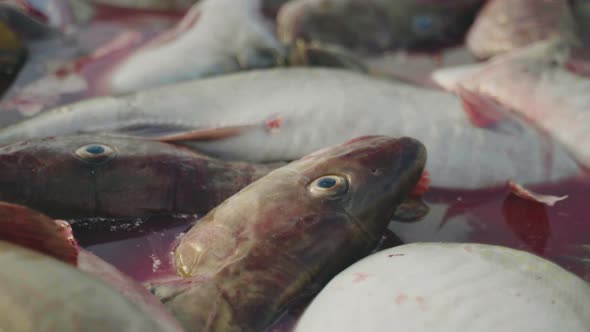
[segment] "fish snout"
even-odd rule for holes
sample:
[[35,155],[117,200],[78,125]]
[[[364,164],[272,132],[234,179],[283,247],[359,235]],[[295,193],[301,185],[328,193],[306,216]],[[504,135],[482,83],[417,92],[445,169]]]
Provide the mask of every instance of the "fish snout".
[[361,227],[368,233],[375,237],[380,236],[393,214],[396,208],[412,191],[420,179],[426,160],[426,147],[419,141],[409,137],[396,138],[382,136],[358,139],[350,146],[362,144],[368,145],[365,149],[355,149],[353,153],[359,155],[349,155],[345,158],[357,158],[356,169],[352,174],[351,182],[354,188],[347,210],[348,214],[353,216],[362,223]]

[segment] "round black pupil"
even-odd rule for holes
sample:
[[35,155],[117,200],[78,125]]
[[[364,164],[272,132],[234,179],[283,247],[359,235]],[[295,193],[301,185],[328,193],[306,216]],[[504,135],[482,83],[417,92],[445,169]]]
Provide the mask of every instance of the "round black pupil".
[[330,188],[336,185],[336,180],[333,178],[323,178],[318,181],[318,186],[322,188]]
[[103,147],[99,145],[91,145],[86,148],[86,151],[91,154],[100,154],[104,153],[105,150],[104,147]]

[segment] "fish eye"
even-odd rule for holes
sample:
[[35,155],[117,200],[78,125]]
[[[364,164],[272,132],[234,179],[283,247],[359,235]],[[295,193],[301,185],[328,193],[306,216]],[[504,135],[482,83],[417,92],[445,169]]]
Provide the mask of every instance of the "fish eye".
[[101,144],[95,143],[97,144],[91,144],[85,145],[79,148],[75,151],[75,155],[79,158],[85,161],[94,162],[103,162],[111,158],[115,155],[115,150],[111,147],[107,145]]
[[308,191],[313,195],[317,197],[328,197],[335,198],[340,196],[348,191],[348,181],[345,177],[337,175],[327,175],[318,178],[313,181],[308,187]]
[[417,33],[428,33],[432,31],[434,27],[434,21],[432,17],[425,15],[420,15],[413,18],[413,30]]

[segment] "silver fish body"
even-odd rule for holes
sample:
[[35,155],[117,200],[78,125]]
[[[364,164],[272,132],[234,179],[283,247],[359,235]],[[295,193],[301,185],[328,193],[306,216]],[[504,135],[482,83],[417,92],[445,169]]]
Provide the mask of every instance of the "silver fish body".
[[576,160],[586,167],[590,167],[590,145],[586,144],[590,139],[590,78],[567,69],[570,64],[580,67],[580,63],[586,63],[586,67],[590,65],[589,61],[582,59],[578,63],[571,62],[573,51],[569,44],[559,39],[547,40],[497,58],[488,64],[472,66],[463,73],[461,67],[444,70],[434,74],[435,80],[452,90],[459,86],[494,99],[508,106],[508,108],[544,130],[566,147]]
[[[265,162],[272,161],[294,160],[316,150],[363,135],[386,135],[415,137],[424,143],[430,153],[427,167],[431,175],[433,187],[478,188],[501,185],[509,178],[524,184],[560,180],[577,174],[577,167],[564,152],[555,146],[546,146],[535,129],[522,125],[508,134],[497,130],[474,127],[464,112],[460,99],[451,94],[379,79],[357,73],[341,70],[312,68],[291,68],[252,71],[178,84],[121,96],[92,99],[54,109],[0,131],[0,142],[6,143],[29,138],[69,134],[76,132],[116,132],[127,135],[146,135],[145,131],[155,130],[158,135],[167,130],[222,129],[222,138],[181,142],[209,154],[223,158]],[[547,167],[545,163],[547,152],[555,161]]]

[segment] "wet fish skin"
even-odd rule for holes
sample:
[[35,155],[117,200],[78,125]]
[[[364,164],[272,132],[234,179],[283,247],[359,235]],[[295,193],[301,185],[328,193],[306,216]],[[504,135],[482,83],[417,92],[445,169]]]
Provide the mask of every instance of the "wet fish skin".
[[78,270],[74,267],[53,258],[8,242],[0,241],[0,262],[3,267],[0,272],[0,290],[2,294],[0,305],[2,312],[0,323],[0,330],[25,332],[74,331],[145,331],[162,332],[161,326],[113,289],[97,279]]
[[262,16],[260,0],[203,0],[193,6],[176,26],[158,36],[117,65],[109,79],[112,90],[116,92],[127,92],[160,85],[221,74],[241,70],[270,67],[276,65],[279,58],[285,55],[285,48],[274,35],[274,27],[271,21]]
[[[91,99],[57,108],[0,130],[0,143],[7,143],[34,137],[56,136],[77,133],[107,132],[135,136],[153,136],[182,133],[192,129],[210,130],[217,135],[205,140],[197,139],[179,142],[204,153],[225,159],[264,162],[295,160],[313,151],[364,135],[386,135],[415,137],[425,144],[430,153],[427,167],[431,174],[432,187],[477,189],[483,187],[504,186],[507,179],[527,184],[561,180],[577,175],[579,168],[565,152],[554,146],[547,147],[541,140],[537,131],[526,124],[509,134],[489,128],[476,128],[467,117],[460,99],[449,93],[411,86],[344,70],[312,68],[290,68],[251,71],[177,84],[126,95]],[[544,162],[548,153],[555,161],[546,169]]]
[[580,63],[585,63],[585,68],[590,68],[590,62],[586,59],[576,57],[576,49],[560,38],[540,42],[498,57],[489,63],[470,67],[463,72],[461,67],[434,72],[434,79],[451,90],[460,87],[494,99],[508,106],[511,111],[525,118],[548,133],[563,145],[584,168],[590,167],[590,145],[579,143],[590,140],[590,99],[587,94],[590,89],[590,78],[572,71],[567,67],[571,64],[580,67]]
[[[82,217],[108,216],[113,217],[139,217],[162,213],[190,213],[205,214],[224,200],[275,167],[248,163],[220,161],[189,150],[163,143],[145,140],[94,135],[73,136],[31,140],[0,147],[0,200],[23,204],[58,218],[66,219]],[[102,157],[96,157],[78,149],[88,146],[97,146],[106,150]]]
[[572,14],[569,0],[552,0],[548,1],[528,0],[490,0],[480,12],[469,31],[466,40],[467,47],[477,58],[485,59],[520,48],[530,45],[536,42],[559,37],[572,42],[578,41],[576,22]]
[[280,9],[277,19],[278,34],[283,41],[290,42],[299,39],[337,44],[362,54],[370,54],[400,48],[432,47],[433,44],[440,46],[455,43],[461,40],[479,7],[484,2],[479,0],[431,1],[422,1],[406,0],[398,1],[376,0],[291,0]]
[[[396,206],[410,193],[420,177],[425,163],[426,151],[423,145],[414,139],[373,136],[358,138],[335,147],[323,149],[270,173],[247,187],[221,204],[206,216],[184,236],[175,251],[175,263],[179,272],[186,278],[178,282],[151,285],[152,290],[182,323],[188,331],[244,331],[261,330],[273,321],[305,289],[313,283],[324,284],[335,274],[359,258],[369,253],[378,243]],[[316,184],[327,177],[335,176],[336,185],[324,191]]]
[[[56,259],[78,269],[87,274],[89,285],[95,288],[98,280],[92,281],[92,276],[107,284],[98,288],[103,288],[108,285],[121,296],[135,304],[145,315],[151,317],[144,319],[156,321],[159,327],[156,331],[180,332],[184,331],[177,321],[167,310],[158,299],[153,296],[147,289],[92,253],[80,248],[73,234],[73,230],[67,222],[62,220],[54,220],[30,208],[23,206],[0,201],[0,243],[6,242],[24,249],[29,249],[42,255],[42,260]],[[64,320],[65,326],[59,331],[77,331],[85,327],[79,323],[86,323],[93,315],[88,313],[77,314],[74,309],[69,311],[73,311],[70,321]],[[0,322],[0,330],[5,331],[23,331],[19,329],[7,329],[6,325],[25,323],[37,324],[39,313],[31,317],[18,317],[14,320],[4,319]],[[8,297],[2,297],[0,307],[10,304]],[[53,295],[50,291],[42,290],[43,294],[51,301]],[[50,268],[48,282],[55,282],[53,272]],[[22,311],[26,313],[35,311],[34,305]],[[25,290],[21,289],[17,291],[26,293],[32,286],[25,286]],[[40,315],[52,315],[51,310],[47,310]],[[108,316],[108,309],[99,311]],[[60,270],[59,265],[51,265],[54,269]],[[41,281],[38,287],[42,288],[45,284]],[[41,321],[51,321],[51,316]],[[51,308],[58,307],[53,301]],[[53,300],[59,302],[59,294],[57,299],[53,296]],[[11,266],[4,266],[9,272]],[[39,330],[44,331],[45,327],[41,326]],[[72,279],[76,280],[76,275],[72,275]],[[17,301],[25,305],[25,301]],[[131,316],[129,320],[137,319]],[[31,280],[30,276],[24,280]],[[107,316],[106,320],[111,319]]]

